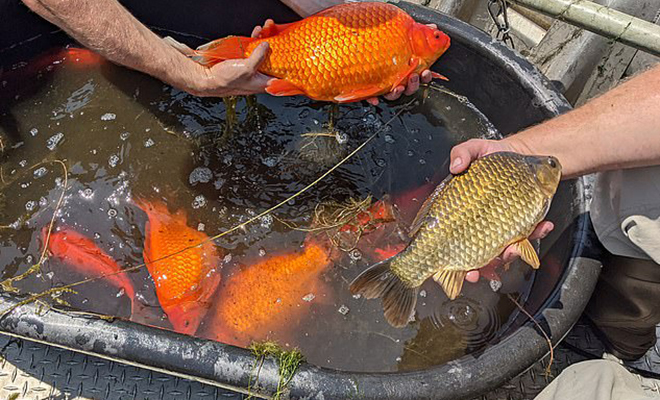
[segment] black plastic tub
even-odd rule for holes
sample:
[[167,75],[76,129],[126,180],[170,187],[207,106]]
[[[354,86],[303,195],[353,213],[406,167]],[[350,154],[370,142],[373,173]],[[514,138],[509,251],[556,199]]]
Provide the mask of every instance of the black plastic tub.
[[[256,361],[248,350],[118,320],[111,322],[89,317],[76,317],[56,311],[38,314],[32,304],[18,307],[0,321],[0,330],[18,337],[193,379],[238,391],[245,391],[249,385],[256,396],[267,397],[276,391],[278,380],[277,367],[272,360],[265,362],[256,381],[251,375]],[[470,398],[488,391],[526,370],[549,352],[548,344],[533,323],[521,314],[499,339],[478,352],[423,371],[404,373],[357,373],[332,370],[303,364],[287,387],[287,394],[292,398],[342,399],[349,398],[421,399],[425,398],[448,399]],[[436,24],[452,38],[452,46],[434,68],[451,79],[446,86],[466,97],[484,113],[502,134],[509,134],[569,110],[570,106],[545,77],[517,53],[469,25],[420,6],[399,2],[400,6],[421,22]],[[593,235],[585,209],[585,180],[563,181],[548,217],[555,223],[556,230],[541,243],[542,268],[537,274],[530,296],[525,305],[555,344],[564,337],[582,312],[592,292],[600,270],[600,264],[587,256]],[[273,0],[252,0],[237,7],[233,1],[201,0],[181,6],[179,1],[123,1],[137,17],[160,33],[172,35],[192,46],[229,33],[248,33],[254,25],[273,15],[279,23],[294,20],[295,16]],[[71,40],[27,10],[19,1],[0,1],[0,64],[7,66],[25,56],[25,49],[35,54],[50,46]],[[4,293],[0,301],[0,310],[16,304],[20,299]],[[232,23],[219,22],[214,16],[233,13]],[[12,46],[21,43],[21,56],[16,55]]]

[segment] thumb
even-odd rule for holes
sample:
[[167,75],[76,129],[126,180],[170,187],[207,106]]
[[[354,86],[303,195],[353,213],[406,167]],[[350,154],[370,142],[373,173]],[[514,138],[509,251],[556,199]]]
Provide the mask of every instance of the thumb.
[[450,155],[450,172],[453,174],[457,174],[463,172],[469,165],[472,161],[485,153],[488,142],[487,140],[471,139],[452,148]]
[[269,53],[269,43],[265,42],[258,45],[247,60],[246,65],[247,67],[256,72],[266,59]]

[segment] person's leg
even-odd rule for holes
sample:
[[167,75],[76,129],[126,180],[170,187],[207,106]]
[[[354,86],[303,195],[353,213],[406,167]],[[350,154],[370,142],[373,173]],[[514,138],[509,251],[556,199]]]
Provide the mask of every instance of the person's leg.
[[556,378],[537,396],[534,400],[637,400],[658,399],[655,394],[644,390],[642,382],[616,361],[606,360],[593,360],[577,363],[566,369]]
[[612,255],[606,251],[603,260],[603,269],[591,300],[585,312],[596,328],[596,332],[605,344],[607,351],[624,360],[633,360],[642,356],[656,342],[655,327],[660,321],[660,266],[652,261]]

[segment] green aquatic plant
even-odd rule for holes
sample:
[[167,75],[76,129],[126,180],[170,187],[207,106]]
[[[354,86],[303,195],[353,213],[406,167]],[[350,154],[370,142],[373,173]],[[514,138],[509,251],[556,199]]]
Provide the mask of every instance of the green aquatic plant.
[[228,96],[222,98],[225,106],[225,134],[228,134],[237,125],[238,119],[236,109],[239,97],[240,96]]
[[[304,356],[297,348],[287,351],[282,348],[278,343],[271,341],[266,341],[262,342],[254,342],[248,348],[256,358],[254,368],[257,377],[263,363],[267,357],[272,357],[276,362],[278,366],[279,377],[276,392],[272,395],[272,399],[279,400],[288,384],[296,373],[300,365],[304,360]],[[248,391],[250,391],[251,385],[251,376],[248,385]]]
[[335,131],[336,120],[339,113],[339,104],[333,103],[334,104],[330,104],[330,107],[328,113],[328,128],[331,132]]

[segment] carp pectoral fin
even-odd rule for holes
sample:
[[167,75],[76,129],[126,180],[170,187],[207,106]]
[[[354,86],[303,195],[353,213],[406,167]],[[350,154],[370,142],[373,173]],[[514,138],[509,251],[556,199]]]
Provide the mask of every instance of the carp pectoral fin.
[[528,239],[523,240],[516,243],[517,248],[521,255],[521,259],[535,269],[538,269],[540,265],[540,262],[537,254],[534,248]]
[[467,271],[456,271],[442,270],[433,275],[433,279],[439,284],[440,284],[446,294],[450,300],[454,300],[460,294],[465,278]]
[[374,85],[356,89],[343,93],[333,99],[339,103],[344,103],[358,101],[370,98],[376,96],[381,92],[384,88]]
[[274,24],[269,24],[264,26],[258,36],[258,38],[266,38],[271,37],[277,35],[287,28],[295,23],[278,24],[272,23]]
[[266,92],[274,96],[288,96],[303,95],[306,93],[304,91],[293,84],[285,80],[281,79],[272,79],[268,84],[266,88]]
[[385,318],[393,327],[402,327],[407,325],[415,309],[419,287],[410,287],[395,274],[390,269],[390,261],[393,259],[388,259],[374,265],[361,273],[350,285],[350,290],[352,294],[360,294],[367,299],[370,299],[382,297]]
[[447,182],[451,179],[452,175],[450,174],[439,184],[424,202],[418,212],[410,227],[408,234],[411,238],[416,234],[423,223],[432,205],[436,199],[444,189]]
[[433,78],[437,79],[446,80],[444,81],[448,81],[450,80],[446,77],[436,72],[433,72],[432,70],[431,74]]
[[391,90],[392,90],[403,83],[408,77],[411,73],[413,73],[420,63],[420,59],[418,57],[415,57],[411,58],[409,68],[405,71],[398,75],[396,80],[392,86]]

